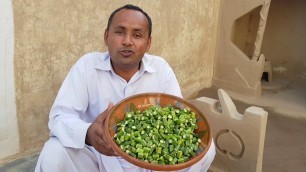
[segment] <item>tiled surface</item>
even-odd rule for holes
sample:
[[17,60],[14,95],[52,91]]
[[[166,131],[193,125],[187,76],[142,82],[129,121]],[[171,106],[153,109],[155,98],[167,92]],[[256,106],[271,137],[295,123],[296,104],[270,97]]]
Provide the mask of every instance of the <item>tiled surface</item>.
[[39,154],[38,153],[27,157],[13,161],[3,165],[0,165],[0,172],[34,172],[34,171]]

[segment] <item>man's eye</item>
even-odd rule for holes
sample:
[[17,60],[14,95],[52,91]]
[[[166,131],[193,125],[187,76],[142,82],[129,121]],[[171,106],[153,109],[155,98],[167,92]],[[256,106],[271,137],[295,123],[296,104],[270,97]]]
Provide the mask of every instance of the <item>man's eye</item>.
[[140,34],[135,34],[135,36],[134,34],[135,38],[141,38],[143,36]]
[[116,34],[121,35],[124,33],[121,31],[115,31]]

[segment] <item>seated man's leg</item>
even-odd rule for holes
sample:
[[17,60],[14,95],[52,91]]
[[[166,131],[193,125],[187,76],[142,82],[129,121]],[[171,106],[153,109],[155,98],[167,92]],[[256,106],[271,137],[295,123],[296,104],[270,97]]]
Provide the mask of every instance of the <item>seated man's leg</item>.
[[204,172],[208,171],[209,168],[214,159],[216,153],[215,149],[215,145],[213,141],[212,142],[207,152],[203,158],[195,164],[188,168],[182,170],[176,171],[179,172]]
[[[175,171],[178,172],[206,172],[209,168],[214,159],[216,153],[215,146],[214,142],[212,142],[205,156],[198,162],[192,166],[181,170]],[[118,158],[119,162],[121,165],[124,172],[153,172],[151,171],[153,170],[149,170],[138,167],[130,163],[124,159],[122,158]],[[158,172],[159,171],[152,171],[154,172]]]
[[36,167],[35,172],[49,172],[61,171],[66,172],[85,171],[89,171],[94,172],[99,171],[99,163],[97,158],[95,154],[87,147],[81,149],[67,148],[62,145],[57,138],[53,137],[46,142],[40,155]]
[[198,162],[192,166],[192,167],[188,169],[188,172],[206,172],[209,168],[213,161],[215,157],[216,152],[215,147],[214,141],[212,141],[212,142],[209,149],[208,150],[208,151],[204,157]]

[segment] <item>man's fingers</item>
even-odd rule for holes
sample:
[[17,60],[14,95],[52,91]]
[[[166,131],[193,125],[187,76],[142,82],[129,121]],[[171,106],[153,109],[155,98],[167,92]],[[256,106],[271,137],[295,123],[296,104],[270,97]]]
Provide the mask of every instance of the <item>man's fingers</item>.
[[96,148],[100,153],[101,153],[108,156],[114,156],[114,154],[112,150],[110,149],[105,148],[107,147],[103,147],[106,145],[101,145]]
[[103,152],[104,155],[109,156],[115,156],[115,153],[114,155],[113,151],[106,149],[104,149]]
[[96,147],[97,150],[101,153],[108,156],[114,156],[116,155],[111,147],[106,143],[105,143],[103,139],[99,138],[97,141],[98,145]]
[[115,156],[118,154],[115,154],[115,153],[108,143],[108,141],[106,138],[106,132],[104,127],[105,125],[106,119],[110,111],[114,106],[115,105],[111,102],[110,102],[106,110],[100,114],[98,116],[93,124],[95,140],[94,138],[95,145],[94,143],[93,145],[97,151],[98,150],[101,153],[108,156]]
[[[101,125],[98,124],[97,126],[97,124],[93,127],[95,127],[95,142],[94,147],[101,153],[108,156],[115,156],[118,154],[115,154],[113,150],[110,145],[109,145],[105,135],[105,131],[104,130],[101,126]],[[104,122],[105,124],[105,121]]]

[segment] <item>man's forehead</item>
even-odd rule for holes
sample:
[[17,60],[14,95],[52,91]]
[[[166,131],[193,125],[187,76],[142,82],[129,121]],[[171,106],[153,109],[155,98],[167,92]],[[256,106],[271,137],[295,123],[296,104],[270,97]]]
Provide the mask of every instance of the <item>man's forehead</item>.
[[135,10],[125,9],[123,9],[119,11],[114,15],[113,20],[111,24],[112,25],[116,27],[120,26],[124,27],[125,24],[129,24],[137,26],[138,24],[138,27],[142,25],[147,26],[147,28],[149,24],[145,15],[139,11]]

